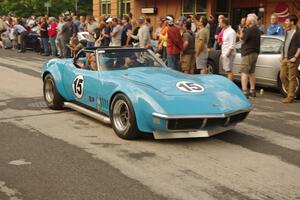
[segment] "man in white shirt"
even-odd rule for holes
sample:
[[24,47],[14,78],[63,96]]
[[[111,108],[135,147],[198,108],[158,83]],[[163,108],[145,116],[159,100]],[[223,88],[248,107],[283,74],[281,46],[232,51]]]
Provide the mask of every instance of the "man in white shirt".
[[228,79],[233,80],[233,71],[232,73],[233,67],[233,62],[235,57],[236,51],[235,53],[236,37],[237,37],[236,33],[229,24],[229,20],[227,18],[223,18],[221,22],[221,25],[224,30],[222,44],[222,51],[221,56],[222,58],[223,68],[227,75]]

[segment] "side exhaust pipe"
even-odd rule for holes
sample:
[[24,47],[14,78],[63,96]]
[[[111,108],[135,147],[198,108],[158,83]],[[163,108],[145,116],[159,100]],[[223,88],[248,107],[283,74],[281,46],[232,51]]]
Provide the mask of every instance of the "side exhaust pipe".
[[106,116],[93,111],[87,109],[83,107],[77,105],[73,103],[68,102],[64,102],[64,106],[65,108],[69,108],[79,112],[95,119],[102,122],[103,123],[110,125],[111,123],[110,118]]

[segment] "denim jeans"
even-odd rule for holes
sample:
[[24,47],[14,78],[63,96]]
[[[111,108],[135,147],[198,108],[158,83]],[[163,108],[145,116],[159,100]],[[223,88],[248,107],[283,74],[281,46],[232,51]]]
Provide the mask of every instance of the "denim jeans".
[[57,54],[56,42],[54,41],[56,41],[56,37],[49,37],[49,40],[51,48],[51,52],[52,56],[56,56]]
[[71,53],[70,50],[67,45],[69,44],[69,39],[65,38],[67,39],[63,38],[59,38],[58,40],[59,42],[59,46],[61,49],[60,56],[63,58],[69,58],[71,57]]
[[176,54],[174,55],[167,55],[167,66],[172,69],[179,71],[180,71],[180,54]]
[[49,48],[48,41],[49,43],[49,38],[41,38],[43,50],[43,52],[45,55],[49,55]]
[[21,51],[24,52],[26,51],[26,41],[28,34],[28,32],[27,31],[23,31],[20,35],[20,46],[19,46]]

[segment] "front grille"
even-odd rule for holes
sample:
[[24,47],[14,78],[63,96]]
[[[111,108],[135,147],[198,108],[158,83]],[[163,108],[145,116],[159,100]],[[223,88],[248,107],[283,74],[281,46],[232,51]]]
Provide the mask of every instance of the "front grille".
[[195,129],[193,130],[201,129],[201,127],[203,123],[204,119],[171,119],[169,120],[168,121],[168,129],[171,130],[186,130]]
[[227,118],[211,118],[207,120],[207,123],[205,127],[211,127],[220,126],[224,126],[226,122]]
[[181,119],[169,119],[168,122],[168,130],[172,131],[177,130],[198,130],[204,128],[219,127],[223,127],[233,125],[242,121],[246,118],[249,113],[245,112],[246,113],[242,113],[223,118],[201,118]]
[[235,115],[231,116],[230,119],[230,123],[233,124],[238,123],[242,121],[247,117],[249,113],[247,111],[246,113],[242,113]]

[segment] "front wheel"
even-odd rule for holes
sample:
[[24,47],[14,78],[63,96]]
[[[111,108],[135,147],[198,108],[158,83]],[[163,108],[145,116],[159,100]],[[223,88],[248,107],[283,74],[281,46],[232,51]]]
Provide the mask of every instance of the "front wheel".
[[[296,83],[295,98],[296,98],[300,99],[300,74],[298,71],[296,79]],[[281,81],[279,77],[278,78],[278,86],[283,97],[287,97],[288,93],[287,95],[287,89]]]
[[121,94],[117,94],[114,98],[111,105],[111,117],[110,115],[112,126],[115,132],[120,138],[130,140],[138,138],[140,135],[140,133],[137,127],[135,115],[133,107],[130,101],[125,95]]
[[55,110],[59,110],[63,108],[63,104],[64,100],[62,96],[59,93],[57,89],[53,78],[51,75],[52,74],[47,74],[44,80],[43,91],[45,101],[48,107]]

